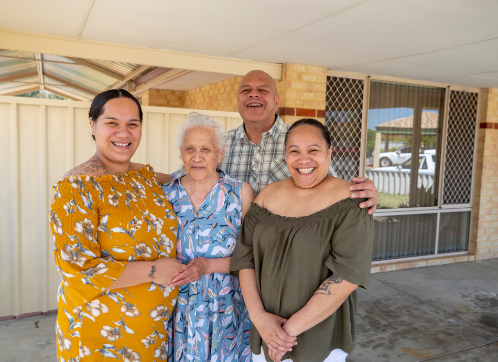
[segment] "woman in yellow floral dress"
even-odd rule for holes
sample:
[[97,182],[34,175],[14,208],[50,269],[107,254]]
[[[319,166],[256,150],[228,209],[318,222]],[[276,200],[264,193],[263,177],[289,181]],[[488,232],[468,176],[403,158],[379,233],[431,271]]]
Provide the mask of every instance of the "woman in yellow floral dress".
[[167,321],[176,302],[178,290],[169,288],[172,278],[187,268],[176,260],[176,241],[177,219],[160,186],[169,180],[169,176],[155,173],[152,167],[129,162],[141,140],[142,112],[139,104],[131,94],[122,90],[110,90],[100,94],[93,100],[90,111],[90,125],[97,147],[96,153],[91,159],[70,171],[56,184],[50,214],[50,220],[54,243],[56,265],[61,277],[58,299],[57,339],[58,361],[100,361],[118,359],[128,362],[161,361],[167,359]]

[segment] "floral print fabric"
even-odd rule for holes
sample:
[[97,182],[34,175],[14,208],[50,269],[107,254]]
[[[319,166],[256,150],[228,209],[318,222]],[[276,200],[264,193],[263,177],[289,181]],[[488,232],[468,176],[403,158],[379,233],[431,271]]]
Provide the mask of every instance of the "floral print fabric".
[[175,304],[178,291],[151,282],[120,289],[107,289],[123,272],[128,262],[137,261],[151,261],[166,257],[176,257],[176,236],[178,223],[169,203],[162,192],[159,181],[152,168],[147,166],[141,169],[122,174],[99,177],[85,176],[72,176],[61,180],[56,184],[50,211],[50,221],[55,250],[55,260],[61,279],[58,296],[58,316],[56,328],[57,334],[58,361],[68,362],[83,361],[100,361],[116,359],[131,362],[164,361],[167,357],[167,322]]
[[[238,279],[227,273],[211,273],[203,276],[195,282],[180,286],[178,301],[169,324],[170,344],[168,361],[224,362],[251,361],[252,355],[250,351],[250,335],[251,323],[242,296]],[[241,197],[242,181],[236,180],[221,172],[219,181],[210,192],[196,214],[185,190],[178,179],[162,187],[168,200],[172,204],[179,221],[179,231],[177,247],[177,258],[185,264],[196,257],[213,258],[231,257],[234,249],[241,223]]]

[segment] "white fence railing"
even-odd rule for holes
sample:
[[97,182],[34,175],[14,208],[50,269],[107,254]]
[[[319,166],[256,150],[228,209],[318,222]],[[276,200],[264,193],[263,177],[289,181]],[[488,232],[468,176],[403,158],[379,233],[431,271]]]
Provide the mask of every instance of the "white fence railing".
[[[48,211],[53,191],[51,186],[67,171],[89,158],[96,151],[90,132],[88,114],[90,103],[0,96],[0,166],[2,173],[0,180],[0,318],[47,311],[57,309],[56,296],[60,279],[53,260],[53,247],[48,222]],[[179,125],[192,110],[160,107],[143,107],[144,121],[141,143],[134,157],[134,162],[149,163],[159,172],[171,172],[180,166],[179,152],[175,142]],[[240,115],[234,112],[200,111],[210,115],[215,121],[231,129],[243,124]]]
[[[385,193],[395,195],[407,195],[410,191],[410,183],[411,177],[410,173],[386,171],[375,171],[365,170],[365,177],[371,179],[376,186],[379,193]],[[430,189],[434,183],[434,175],[424,175],[418,174],[417,188],[421,188]]]

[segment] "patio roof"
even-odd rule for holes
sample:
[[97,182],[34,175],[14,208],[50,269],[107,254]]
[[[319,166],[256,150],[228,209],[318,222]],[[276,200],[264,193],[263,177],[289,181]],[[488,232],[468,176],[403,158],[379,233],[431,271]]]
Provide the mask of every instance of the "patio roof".
[[[318,0],[307,3],[283,0],[242,2],[225,0],[203,1],[144,1],[139,3],[131,0],[81,1],[48,0],[43,1],[18,0],[2,2],[0,6],[0,26],[4,31],[31,33],[45,36],[27,44],[20,41],[21,35],[0,33],[0,48],[34,51],[65,55],[71,52],[82,51],[79,57],[118,60],[120,53],[105,46],[111,44],[127,47],[139,47],[148,52],[146,61],[134,61],[138,54],[123,60],[131,63],[223,72],[240,75],[238,71],[229,68],[235,61],[266,62],[276,64],[293,63],[323,66],[331,70],[392,77],[479,88],[498,87],[498,28],[496,24],[498,2],[494,0],[342,0],[338,1]],[[105,44],[96,51],[84,52],[89,42]],[[61,46],[53,50],[54,37],[60,37]],[[220,70],[205,69],[213,64],[223,65]],[[150,64],[155,58],[156,62],[161,58],[164,64]]]
[[[36,90],[46,90],[61,96],[74,100],[89,101],[97,94],[105,90],[115,88],[124,88],[138,96],[143,91],[153,88],[164,88],[176,90],[187,90],[233,77],[233,75],[227,74],[148,66],[114,61],[98,60],[92,60],[31,52],[10,50],[0,50],[0,96],[16,95]],[[181,81],[169,83],[190,73],[195,73]]]

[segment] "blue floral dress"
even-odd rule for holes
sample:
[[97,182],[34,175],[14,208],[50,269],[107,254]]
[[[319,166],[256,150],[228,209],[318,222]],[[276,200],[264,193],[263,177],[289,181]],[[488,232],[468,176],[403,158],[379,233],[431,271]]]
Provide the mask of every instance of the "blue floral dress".
[[[251,324],[240,288],[239,280],[227,273],[211,273],[203,276],[195,282],[180,286],[178,301],[169,323],[169,346],[168,361],[231,362],[250,362],[252,357],[250,350],[250,334]],[[162,187],[177,216],[179,224],[177,246],[177,258],[184,264],[197,257],[213,258],[228,257],[233,253],[241,224],[241,199],[242,181],[234,179],[220,171],[219,181],[209,193],[196,214],[184,187],[178,178]]]

